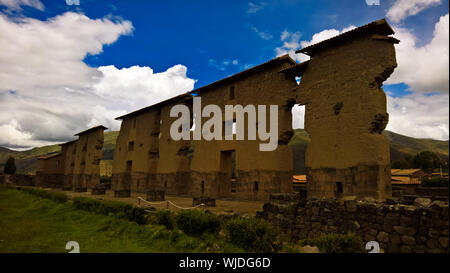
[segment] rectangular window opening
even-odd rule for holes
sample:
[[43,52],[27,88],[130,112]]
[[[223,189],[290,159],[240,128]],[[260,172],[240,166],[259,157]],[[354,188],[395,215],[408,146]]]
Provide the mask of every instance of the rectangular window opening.
[[134,141],[130,141],[128,144],[128,151],[133,151],[134,149]]
[[132,168],[132,161],[130,160],[126,162],[126,172],[131,172]]
[[230,100],[234,100],[235,98],[235,87],[233,86],[231,86],[229,92],[229,98]]
[[343,183],[341,182],[336,182],[336,194],[339,195],[343,194]]

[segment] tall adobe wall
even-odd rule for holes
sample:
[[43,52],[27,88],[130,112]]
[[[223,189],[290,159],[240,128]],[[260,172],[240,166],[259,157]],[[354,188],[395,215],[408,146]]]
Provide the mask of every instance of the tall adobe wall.
[[306,167],[308,178],[308,197],[317,198],[342,197],[346,196],[369,197],[384,199],[391,196],[389,142],[382,133],[388,121],[388,114],[386,108],[386,97],[381,86],[397,65],[394,44],[399,40],[369,31],[354,37],[350,37],[337,44],[322,45],[320,49],[309,49],[311,57],[297,90],[297,102],[306,106],[305,121],[305,129],[309,134],[311,139],[306,152]]

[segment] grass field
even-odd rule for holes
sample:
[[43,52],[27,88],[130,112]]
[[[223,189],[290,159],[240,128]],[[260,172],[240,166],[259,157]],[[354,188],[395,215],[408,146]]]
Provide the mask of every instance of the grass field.
[[144,225],[140,226],[135,223],[109,216],[101,215],[76,209],[68,202],[59,204],[47,199],[42,199],[24,192],[0,186],[0,253],[33,252],[46,253],[69,252],[65,248],[67,241],[77,241],[80,246],[80,252],[85,253],[120,252],[137,252],[141,253],[158,252],[242,252],[242,250],[228,243],[223,239],[209,236],[197,237],[191,237],[178,230],[167,230],[164,226],[152,225]]

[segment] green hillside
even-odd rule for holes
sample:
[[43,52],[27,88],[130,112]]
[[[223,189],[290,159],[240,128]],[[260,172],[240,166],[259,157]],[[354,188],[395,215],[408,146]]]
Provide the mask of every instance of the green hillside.
[[[436,153],[444,160],[448,161],[449,155],[449,141],[442,141],[430,139],[421,139],[409,137],[385,130],[383,134],[387,136],[390,142],[390,151],[391,161],[397,161],[404,160],[406,155],[414,155],[422,151],[431,151]],[[305,159],[305,153],[308,142],[309,143],[310,139],[306,131],[302,129],[297,129],[289,144],[293,150],[294,172],[300,174],[304,173]]]
[[[404,159],[405,155],[414,155],[418,152],[428,150],[436,153],[442,158],[448,160],[449,152],[449,141],[441,141],[430,139],[419,139],[405,136],[388,131],[383,132],[389,138],[391,145],[391,160],[395,161]],[[53,145],[35,148],[27,151],[19,152],[0,147],[0,165],[5,163],[9,156],[13,156],[16,160],[16,164],[18,173],[34,173],[37,161],[36,157],[50,153],[59,152],[61,148],[57,145]],[[297,129],[289,144],[293,151],[294,169],[294,173],[304,173],[306,147],[310,140],[308,134],[303,129]],[[118,131],[105,132],[103,151],[103,158],[106,164],[112,164],[114,150],[116,139],[118,135]],[[4,169],[0,166],[0,170]]]
[[[60,152],[60,147],[57,143],[56,145],[52,145],[34,148],[30,150],[18,152],[19,151],[13,151],[3,147],[0,147],[0,171],[3,172],[3,164],[5,163],[9,156],[13,156],[15,158],[15,162],[17,169],[17,173],[26,174],[31,174],[35,172],[37,164],[37,157],[40,156],[52,153]],[[117,136],[119,132],[117,131],[112,131],[108,132],[105,132],[104,139],[104,145],[102,151],[103,155],[103,159],[108,160],[107,162],[110,163],[113,158],[114,150],[115,145]]]

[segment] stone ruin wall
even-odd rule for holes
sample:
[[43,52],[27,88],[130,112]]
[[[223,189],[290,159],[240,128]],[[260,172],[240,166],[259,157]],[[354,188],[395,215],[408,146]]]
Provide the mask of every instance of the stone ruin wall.
[[102,149],[104,140],[103,129],[98,129],[88,133],[81,133],[76,143],[76,153],[74,159],[73,157],[74,163],[72,185],[74,191],[80,192],[84,192],[93,188],[100,182],[100,161],[102,157]]
[[[360,198],[370,196],[381,200],[391,196],[389,145],[389,141],[382,133],[388,121],[388,114],[386,108],[386,97],[381,87],[382,83],[393,71],[396,66],[395,50],[392,40],[381,38],[377,35],[368,34],[336,46],[326,48],[313,55],[302,77],[297,92],[297,102],[306,105],[305,122],[305,130],[309,133],[311,140],[307,147],[306,154],[306,169],[308,177],[308,197],[318,197],[356,196]],[[337,182],[342,183],[342,191],[337,193]]]
[[90,190],[100,183],[100,161],[102,157],[103,137],[103,128],[98,128],[91,131],[80,133],[78,140],[61,144],[61,153],[56,155],[45,158],[38,158],[36,175],[35,180],[35,185],[39,187],[46,187],[57,188],[65,190],[72,190],[80,192]]
[[61,145],[61,152],[64,158],[65,158],[64,165],[63,189],[67,191],[72,190],[73,186],[72,181],[73,183],[73,172],[75,165],[75,156],[77,144],[76,141],[70,141],[72,142],[65,143]]
[[[169,117],[170,108],[176,103],[149,110],[139,114],[130,116],[123,119],[120,131],[116,143],[113,166],[112,188],[115,192],[115,196],[130,196],[130,192],[138,192],[145,193],[149,190],[165,189],[168,194],[172,194],[181,195],[186,194],[186,185],[189,185],[188,180],[182,178],[183,173],[188,172],[188,162],[187,153],[190,144],[189,141],[173,141],[170,137],[170,124],[175,119]],[[127,164],[131,165],[131,168],[127,169]],[[134,146],[131,150],[129,146]]]
[[375,241],[379,243],[381,250],[387,253],[449,253],[449,217],[448,202],[419,198],[414,202],[404,203],[390,199],[383,203],[370,201],[365,201],[334,199],[300,199],[298,195],[274,194],[258,215],[271,222],[283,236],[293,241],[315,237],[322,233],[333,233],[346,234],[350,232],[358,235],[364,242]]
[[[247,200],[267,200],[270,194],[276,192],[292,192],[292,152],[287,145],[292,135],[291,102],[294,96],[292,91],[297,85],[294,79],[289,79],[279,70],[295,64],[290,58],[286,56],[275,61],[261,72],[255,73],[228,83],[215,86],[201,93],[202,105],[215,104],[221,107],[223,116],[225,115],[224,106],[228,104],[255,105],[278,105],[278,132],[279,144],[277,150],[265,153],[263,158],[259,149],[260,140],[228,141],[185,140],[175,141],[170,138],[170,126],[178,118],[169,118],[170,108],[179,102],[165,103],[137,114],[124,117],[122,123],[116,146],[113,167],[113,189],[117,196],[129,196],[131,192],[145,192],[149,190],[165,190],[167,194],[194,196],[206,196],[214,198],[231,198],[231,162],[229,158],[225,161],[222,152],[226,152],[226,156],[230,156],[227,152],[234,150],[236,155],[236,172],[239,178],[236,188],[236,198]],[[193,159],[189,162],[188,154],[192,144],[194,148]],[[231,86],[235,88],[235,98],[230,100],[229,95]],[[183,102],[192,110],[192,98]],[[127,150],[131,140],[134,144],[133,152]],[[126,170],[127,162],[132,162],[132,170]],[[254,189],[254,183],[258,183],[258,189]],[[269,112],[267,108],[267,120],[269,120]],[[203,118],[202,123],[209,119]]]
[[39,187],[44,187],[59,188],[62,184],[63,173],[64,159],[61,154],[56,154],[58,155],[53,155],[48,157],[38,158],[37,163],[36,175],[35,180],[35,185]]
[[[175,119],[169,117],[170,108],[181,101],[177,97],[124,116],[114,155],[112,187],[117,196],[129,196],[131,192],[146,192],[150,190],[164,190],[169,194],[195,196],[203,195],[214,198],[231,198],[231,151],[235,152],[237,181],[235,198],[246,200],[267,200],[272,192],[292,192],[292,152],[287,145],[293,134],[291,108],[298,103],[306,106],[305,127],[311,138],[306,154],[306,169],[308,177],[308,197],[341,197],[350,196],[361,198],[370,196],[381,200],[391,196],[389,148],[388,139],[381,134],[387,123],[386,98],[381,85],[396,67],[394,43],[399,41],[386,36],[393,32],[383,19],[357,29],[351,35],[343,34],[338,42],[332,39],[319,43],[317,50],[306,52],[312,60],[298,64],[286,55],[199,89],[198,93],[202,98],[202,105],[217,104],[224,110],[225,104],[256,105],[278,105],[278,148],[271,152],[259,152],[259,141],[207,141],[203,140],[183,141],[173,141],[169,134],[170,126]],[[68,157],[75,164],[64,170],[64,188],[72,187],[75,191],[87,191],[99,182],[99,164],[103,139],[103,130],[100,136],[80,135],[79,140],[73,144],[76,151],[75,157],[63,151],[64,157]],[[300,85],[296,84],[293,75],[279,72],[297,66],[302,66]],[[192,160],[188,157],[191,145],[195,148]],[[231,87],[235,90],[235,98],[230,98]],[[189,103],[185,96],[183,101],[192,107],[192,97]]]
[[[287,145],[293,133],[292,128],[291,106],[287,106],[288,102],[293,98],[292,91],[297,85],[294,79],[288,79],[279,71],[293,64],[285,58],[270,66],[243,78],[217,87],[211,90],[199,91],[202,101],[202,105],[215,104],[221,107],[225,123],[225,105],[267,105],[266,111],[267,115],[266,120],[270,121],[268,105],[278,105],[278,146],[276,150],[263,152],[259,151],[259,144],[265,142],[260,140],[220,141],[193,140],[194,152],[191,164],[192,186],[191,195],[196,196],[204,195],[215,198],[231,198],[231,177],[230,166],[224,166],[221,162],[227,162],[223,157],[232,156],[221,153],[234,150],[235,154],[236,173],[238,180],[236,184],[236,199],[245,200],[267,200],[270,194],[276,192],[292,192],[292,152]],[[230,99],[230,88],[234,88],[234,99]],[[247,121],[245,121],[245,133],[247,138]],[[204,181],[204,193],[200,192]],[[209,119],[203,118],[202,123]],[[257,190],[254,188],[257,182]]]

